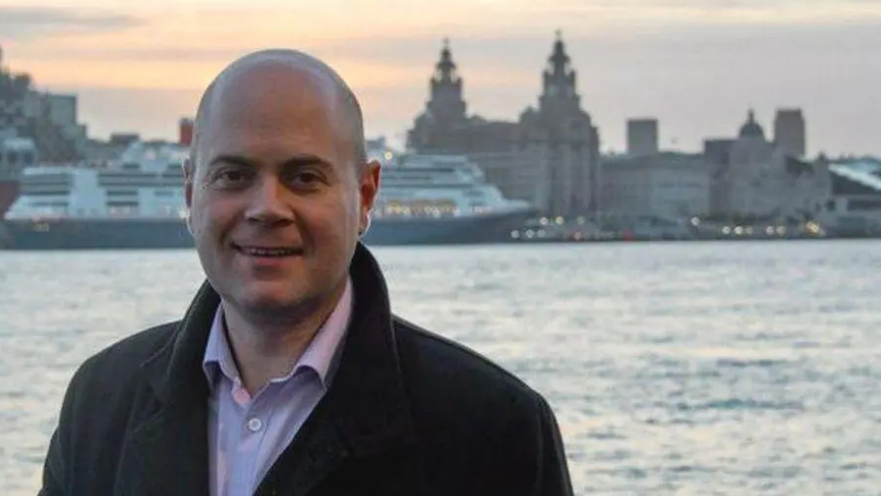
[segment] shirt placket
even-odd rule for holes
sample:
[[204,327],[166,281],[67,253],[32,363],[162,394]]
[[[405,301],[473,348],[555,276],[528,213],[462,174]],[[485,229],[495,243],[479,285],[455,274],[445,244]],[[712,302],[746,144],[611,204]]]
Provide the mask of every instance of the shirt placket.
[[251,399],[242,385],[237,380],[232,392],[234,401],[239,409],[240,413],[235,446],[236,458],[230,479],[230,491],[226,492],[225,496],[243,496],[252,494],[256,484],[255,478],[257,466],[262,456],[261,449],[264,443],[270,415],[269,407],[271,402],[266,399],[268,391],[264,391]]

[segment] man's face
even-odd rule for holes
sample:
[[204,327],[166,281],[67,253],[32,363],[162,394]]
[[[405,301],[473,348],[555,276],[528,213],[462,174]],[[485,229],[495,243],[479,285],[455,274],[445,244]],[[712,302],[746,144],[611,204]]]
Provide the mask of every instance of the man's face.
[[219,85],[201,129],[195,167],[187,181],[186,196],[190,211],[190,225],[201,262],[210,282],[226,301],[243,311],[283,316],[313,308],[342,288],[357,241],[359,228],[364,227],[379,185],[379,165],[357,163],[353,148],[351,115],[327,78],[312,72],[266,64]]

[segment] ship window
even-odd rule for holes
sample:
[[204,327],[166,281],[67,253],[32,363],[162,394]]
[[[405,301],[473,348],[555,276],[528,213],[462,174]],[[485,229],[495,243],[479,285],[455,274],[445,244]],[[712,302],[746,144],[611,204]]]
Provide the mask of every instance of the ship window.
[[138,192],[134,190],[107,190],[107,196],[137,196]]
[[19,156],[17,152],[15,151],[9,151],[7,154],[7,162],[11,165],[16,165],[18,162]]
[[64,196],[68,194],[68,189],[53,189],[49,188],[45,189],[40,189],[32,187],[27,188],[23,188],[23,193],[29,196]]
[[27,152],[22,154],[22,161],[24,165],[33,165],[35,161],[34,158],[34,154],[32,153]]
[[875,200],[857,199],[853,199],[848,202],[849,210],[854,211],[865,211],[876,210],[881,209],[881,201]]

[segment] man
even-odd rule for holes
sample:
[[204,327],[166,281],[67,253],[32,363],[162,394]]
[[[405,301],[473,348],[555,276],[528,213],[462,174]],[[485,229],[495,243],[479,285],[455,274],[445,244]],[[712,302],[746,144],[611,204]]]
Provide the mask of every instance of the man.
[[359,242],[380,185],[380,166],[366,159],[361,111],[351,91],[336,73],[320,61],[299,52],[273,50],[248,55],[231,64],[211,83],[199,106],[192,157],[185,166],[186,201],[190,211],[188,222],[207,279],[181,321],[148,329],[106,349],[84,363],[72,378],[48,452],[41,495],[426,495],[569,495],[572,491],[555,416],[542,397],[513,376],[478,355],[392,315],[385,283],[376,261]]

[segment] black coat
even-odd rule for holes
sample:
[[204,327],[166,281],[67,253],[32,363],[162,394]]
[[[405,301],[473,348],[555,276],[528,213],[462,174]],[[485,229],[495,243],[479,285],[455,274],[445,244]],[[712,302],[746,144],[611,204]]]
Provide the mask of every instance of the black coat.
[[[544,399],[518,379],[474,352],[391,315],[386,286],[376,261],[363,246],[359,246],[350,269],[355,293],[353,313],[338,371],[327,393],[260,484],[256,495],[572,495],[562,441],[553,413]],[[220,297],[206,282],[181,321],[152,328],[121,341],[87,360],[71,379],[45,463],[42,495],[100,496],[105,495],[208,496],[209,479],[207,424],[208,387],[201,365],[208,333]]]

